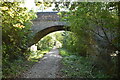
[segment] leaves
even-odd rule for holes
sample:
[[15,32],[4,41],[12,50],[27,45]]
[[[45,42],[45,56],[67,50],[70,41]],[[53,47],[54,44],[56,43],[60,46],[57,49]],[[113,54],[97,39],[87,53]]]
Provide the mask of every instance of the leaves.
[[[62,77],[64,78],[68,77],[66,78],[110,78],[110,76],[103,73],[103,72],[105,72],[100,69],[96,69],[96,71],[91,72],[93,63],[90,58],[91,57],[85,57],[74,55],[73,54],[75,53],[71,53],[69,52],[65,49],[60,49],[60,54],[63,56],[62,61],[62,65],[63,65],[61,70],[60,70],[62,73]],[[64,55],[65,53],[66,55],[67,56]],[[93,74],[95,75],[92,75]]]
[[[2,2],[1,1],[2,5],[0,8],[2,9],[1,14],[2,12],[2,33],[5,35],[2,35],[3,51],[3,65],[6,67],[3,67],[3,75],[6,75],[6,74],[11,72],[8,72],[12,70],[14,72],[10,74],[15,74],[17,73],[16,70],[13,70],[15,68],[14,67],[9,69],[9,67],[13,64],[9,64],[14,61],[20,58],[24,58],[25,60],[26,56],[25,54],[30,55],[29,53],[25,53],[27,49],[27,46],[29,42],[32,37],[31,36],[30,37],[31,33],[30,29],[31,27],[32,22],[30,21],[36,17],[35,15],[36,15],[32,10],[31,12],[27,11],[27,9],[23,7],[19,7],[20,3],[21,2]],[[5,77],[7,76],[3,76]]]

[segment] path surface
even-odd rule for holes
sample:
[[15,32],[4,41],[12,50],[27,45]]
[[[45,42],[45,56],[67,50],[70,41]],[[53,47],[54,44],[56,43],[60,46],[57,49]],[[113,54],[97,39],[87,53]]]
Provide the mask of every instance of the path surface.
[[59,55],[59,50],[55,48],[54,48],[41,59],[43,60],[41,60],[37,63],[34,65],[33,66],[30,70],[23,75],[24,78],[56,78],[57,75],[56,75],[59,69],[59,63],[62,57]]

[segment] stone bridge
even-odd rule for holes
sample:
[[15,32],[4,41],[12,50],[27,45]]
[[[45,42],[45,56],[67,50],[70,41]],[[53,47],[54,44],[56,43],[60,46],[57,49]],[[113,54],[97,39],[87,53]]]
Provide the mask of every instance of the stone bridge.
[[67,26],[67,23],[62,21],[60,21],[60,16],[56,14],[59,12],[38,12],[37,14],[38,18],[36,18],[36,19],[32,21],[33,23],[32,29],[34,37],[32,45],[33,44],[34,44],[38,42],[41,38],[50,33],[56,31],[65,30],[64,27],[66,24]]

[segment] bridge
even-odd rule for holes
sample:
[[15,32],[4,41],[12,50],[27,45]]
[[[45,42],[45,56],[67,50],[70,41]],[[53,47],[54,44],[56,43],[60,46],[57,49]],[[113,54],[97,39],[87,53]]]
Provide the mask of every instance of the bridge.
[[52,32],[56,31],[65,30],[64,27],[65,25],[66,27],[68,23],[65,22],[60,20],[60,16],[56,14],[59,12],[38,12],[37,15],[39,17],[32,21],[33,23],[32,29],[34,37],[33,39],[33,43],[31,44],[35,44],[36,43],[42,38],[46,35]]

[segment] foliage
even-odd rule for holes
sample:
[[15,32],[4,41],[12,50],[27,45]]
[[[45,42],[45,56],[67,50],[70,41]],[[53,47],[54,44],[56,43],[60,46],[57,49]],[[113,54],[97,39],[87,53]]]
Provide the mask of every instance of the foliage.
[[4,66],[3,67],[3,75],[5,75],[10,72],[8,71],[11,70],[9,69],[14,70],[10,68],[12,64],[9,63],[16,61],[14,60],[20,59],[24,60],[28,57],[29,53],[29,52],[26,51],[28,47],[29,42],[30,44],[30,39],[32,38],[31,31],[30,29],[32,24],[31,20],[35,18],[36,16],[36,14],[32,11],[28,11],[27,8],[23,7],[19,7],[19,5],[22,3],[18,2],[1,2],[2,4],[2,6],[0,7],[2,11],[0,12],[2,15],[2,42],[3,52],[2,57],[3,55],[3,59],[2,61]]
[[39,0],[35,0],[35,3],[37,7],[41,10],[44,8],[45,9],[47,9],[49,6],[50,8],[53,2],[46,2],[45,0],[41,1]]
[[[29,11],[25,8],[23,7],[19,7],[20,2],[0,2],[2,4],[1,8],[0,15],[2,15],[2,31],[4,35],[2,35],[3,59],[3,77],[10,76],[20,72],[19,71],[22,65],[17,66],[16,62],[22,64],[22,61],[25,61],[26,58],[36,61],[44,55],[41,50],[47,49],[57,45],[58,43],[63,45],[63,48],[68,49],[64,50],[61,50],[61,55],[64,57],[63,60],[64,67],[66,70],[62,72],[68,74],[65,76],[70,77],[91,77],[99,78],[110,77],[105,74],[103,72],[105,69],[107,74],[115,74],[116,70],[115,71],[116,65],[116,57],[111,57],[110,55],[116,51],[118,50],[119,52],[119,37],[120,35],[118,29],[119,31],[119,19],[118,12],[119,14],[118,7],[119,7],[117,3],[112,2],[108,3],[108,2],[103,3],[93,2],[92,3],[88,2],[72,2],[74,3],[68,2],[55,2],[56,6],[56,10],[60,11],[60,8],[64,8],[69,12],[61,12],[60,15],[64,21],[69,22],[70,24],[69,28],[71,32],[66,31],[59,34],[55,34],[51,36],[47,36],[40,41],[36,44],[40,50],[38,51],[36,55],[31,52],[31,53],[26,51],[27,48],[30,41],[32,37],[30,28],[31,28],[32,23],[30,21],[36,17],[35,13],[33,11]],[[51,5],[51,3],[44,2],[46,3],[43,4],[47,6],[47,7]],[[36,5],[41,5],[41,2],[37,2]],[[89,58],[90,58],[92,57],[94,64],[92,62]],[[84,56],[88,56],[89,53],[90,57],[82,57]],[[67,50],[71,52],[72,53],[66,52],[68,51]],[[10,67],[13,65],[15,67]],[[59,4],[63,4],[62,6]],[[53,40],[53,36],[55,36],[54,38]],[[96,65],[97,63],[97,67],[96,69]]]
[[64,48],[70,51],[71,52],[75,53],[79,53],[79,55],[85,56],[86,54],[86,52],[85,52],[87,48],[88,47],[84,45],[82,41],[78,39],[76,35],[72,32],[71,32],[68,31],[64,32],[63,36],[64,34],[63,38],[64,36],[63,43],[63,48]]
[[[117,33],[113,32],[114,30],[115,32],[115,27],[117,27],[118,20],[117,15],[115,10],[110,11],[109,8],[111,8],[108,4],[102,3],[103,4],[99,3],[79,3],[79,5],[78,5],[76,10],[72,10],[66,14],[69,16],[67,17],[66,18],[71,25],[70,28],[71,31],[75,33],[78,38],[85,42],[82,43],[90,44],[94,44],[93,43],[89,41],[94,37],[92,37],[93,35],[96,36],[102,37],[103,39],[107,41],[107,43],[112,44],[112,42],[111,42],[114,38],[113,36]],[[102,31],[103,33],[102,35],[99,31]],[[108,34],[111,36],[113,37],[109,37],[108,38]],[[109,34],[111,31],[112,33],[113,34]],[[108,22],[111,20],[111,23]],[[108,14],[107,16],[105,15]],[[115,47],[114,45],[113,47]],[[85,6],[87,7],[84,7]]]
[[59,51],[60,49],[60,55],[63,57],[71,55],[70,54],[67,50],[66,52],[66,49],[62,48],[62,50],[60,47]]
[[36,45],[39,47],[37,48],[42,50],[50,47],[53,47],[53,44],[52,37],[48,35],[49,36],[46,36],[39,41]]
[[[94,61],[97,63],[102,64],[100,65],[106,67],[106,69],[105,69],[108,74],[114,74],[114,70],[111,68],[114,68],[113,65],[117,65],[112,62],[112,58],[110,55],[117,50],[119,50],[118,45],[118,41],[117,41],[119,33],[118,35],[117,31],[118,33],[118,21],[117,6],[114,2],[109,3],[91,2],[93,3],[87,2],[76,2],[74,3],[70,3],[68,4],[72,6],[70,7],[68,12],[63,12],[61,16],[65,16],[63,18],[63,20],[69,22],[70,24],[69,28],[74,34],[74,37],[72,37],[73,35],[70,35],[66,38],[69,40],[66,40],[67,45],[65,46],[69,47],[67,49],[71,50],[80,54],[81,55],[85,56],[88,54],[95,57]],[[76,46],[72,47],[74,43],[74,45]],[[113,5],[115,6],[110,6]],[[59,9],[59,6],[58,7]]]
[[60,44],[61,46],[62,42],[62,41],[64,37],[62,36],[63,32],[59,31],[61,32],[57,31],[59,32],[54,32],[49,34],[44,37],[36,44],[38,48],[38,49],[43,50],[49,48],[53,48],[54,46],[59,47]]
[[60,53],[63,57],[62,62],[63,66],[61,70],[62,74],[63,79],[64,78],[68,77],[66,78],[112,78],[112,76],[108,75],[105,74],[103,70],[99,68],[95,68],[93,67],[93,63],[90,58],[91,57],[85,57],[74,55],[72,54],[74,53],[71,53],[64,49],[60,49]]
[[4,70],[3,68],[3,73],[2,78],[13,78],[20,77],[21,73],[25,72],[25,71],[31,67],[35,62],[33,61],[26,61],[23,59],[18,59],[20,60],[16,60],[12,63],[8,62],[9,66],[9,69],[8,66],[5,66]]
[[43,58],[43,56],[51,50],[51,48],[47,48],[43,50],[39,50],[31,52],[30,56],[28,58],[29,61],[32,61],[37,62],[41,59],[39,58]]
[[[21,49],[26,49],[29,42],[26,40],[30,39],[31,35],[30,36],[31,31],[30,30],[31,24],[32,24],[30,20],[34,19],[35,18],[35,14],[32,12],[28,12],[26,8],[19,7],[19,4],[21,3],[15,2],[3,2],[2,5],[2,17],[3,15],[2,20],[2,28],[3,26],[2,33],[5,35],[2,35],[3,47],[3,57],[8,56],[13,59],[16,57],[14,56],[18,56],[17,54],[21,55],[20,54],[19,52],[23,50]],[[9,55],[10,54],[12,55]]]

